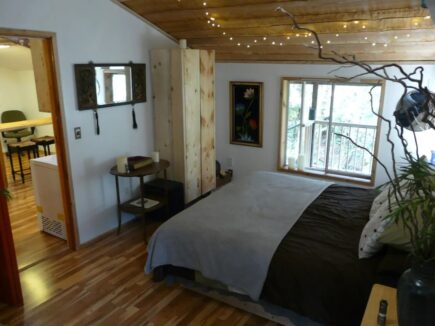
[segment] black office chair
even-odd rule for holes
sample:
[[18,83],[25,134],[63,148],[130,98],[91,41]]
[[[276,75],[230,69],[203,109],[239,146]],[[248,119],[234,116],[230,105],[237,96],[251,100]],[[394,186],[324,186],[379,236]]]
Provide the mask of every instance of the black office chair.
[[[2,134],[3,138],[8,139],[16,139],[19,143],[23,137],[34,135],[35,129],[35,127],[30,127],[32,128],[27,128],[16,130],[2,132]],[[4,111],[1,116],[1,122],[4,123],[15,122],[25,120],[27,120],[25,115],[22,111],[18,110],[7,110],[9,111]]]

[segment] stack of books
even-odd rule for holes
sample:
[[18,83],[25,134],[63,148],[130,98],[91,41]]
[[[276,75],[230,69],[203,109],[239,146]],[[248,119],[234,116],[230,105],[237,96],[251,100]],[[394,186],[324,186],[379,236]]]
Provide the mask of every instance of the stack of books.
[[145,167],[149,165],[153,164],[152,158],[148,157],[140,156],[131,156],[133,157],[128,157],[127,161],[128,163],[128,167],[130,171],[134,171]]

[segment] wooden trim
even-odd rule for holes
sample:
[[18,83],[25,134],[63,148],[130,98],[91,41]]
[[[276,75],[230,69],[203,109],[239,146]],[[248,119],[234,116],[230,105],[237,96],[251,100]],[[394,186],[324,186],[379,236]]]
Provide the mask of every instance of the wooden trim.
[[289,86],[285,78],[281,78],[280,102],[280,106],[279,110],[280,114],[280,122],[278,147],[278,163],[277,167],[278,169],[284,164],[285,160],[285,153],[284,149],[287,143],[287,138],[285,135],[287,117],[288,97],[288,87],[285,87],[285,85]]
[[49,73],[52,75],[51,79],[53,82],[52,92],[50,94],[54,97],[53,100],[54,105],[52,115],[54,136],[56,140],[56,153],[59,170],[60,183],[62,192],[62,197],[65,217],[65,221],[67,236],[67,241],[68,245],[71,250],[76,250],[78,243],[78,235],[76,222],[72,210],[72,206],[70,180],[68,165],[68,160],[66,150],[65,136],[62,119],[62,111],[60,97],[60,84],[58,60],[56,49],[56,37],[52,36],[50,39],[51,63],[51,68]]
[[325,174],[320,173],[310,172],[306,170],[300,171],[302,170],[294,170],[287,168],[281,166],[277,168],[277,171],[282,172],[299,175],[322,179],[338,181],[344,183],[354,184],[371,188],[374,186],[374,180],[367,179],[367,182],[363,181],[363,179],[354,177],[350,177],[346,176],[340,177],[339,175]]
[[[11,305],[23,305],[23,300],[16,256],[12,233],[11,225],[6,198],[0,196],[0,267],[0,301],[5,302]],[[0,172],[0,189],[4,189],[6,187],[4,174]],[[4,172],[3,160],[0,160],[0,167]]]
[[[334,65],[334,63],[330,61],[320,60],[280,60],[276,59],[272,60],[255,60],[257,59],[250,60],[248,56],[246,60],[232,59],[223,59],[216,56],[216,64],[229,63],[252,64],[290,64],[309,65],[313,64],[320,65]],[[417,60],[401,60],[400,63],[408,65],[434,64],[435,60]],[[381,61],[377,61],[365,60],[364,63],[369,63],[375,65],[382,65],[394,63],[397,63],[397,60],[391,60],[387,61],[385,60]]]
[[[318,173],[306,171],[294,170],[284,167],[285,155],[283,136],[285,139],[286,121],[283,117],[287,108],[283,106],[284,84],[287,81],[328,81],[337,85],[344,85],[348,84],[361,85],[376,85],[381,86],[381,93],[379,109],[379,114],[383,114],[383,109],[385,93],[385,81],[378,79],[363,79],[348,81],[344,81],[334,78],[288,77],[282,77],[281,80],[280,118],[278,159],[277,166],[277,170],[281,172],[291,173],[319,178],[332,180],[371,187],[374,186],[376,178],[377,162],[373,160],[371,175],[367,182],[359,180],[363,179],[350,176],[340,176],[335,174],[323,173]],[[375,157],[378,154],[382,119],[378,117],[376,128],[376,135],[374,151]]]
[[[376,135],[374,151],[374,156],[378,156],[380,137],[381,132],[382,128],[382,120],[379,116],[378,119],[376,130]],[[384,104],[386,86],[386,82],[387,81],[383,80],[380,82],[381,86],[381,90],[380,103],[378,112],[381,116],[383,114]],[[373,182],[373,184],[375,183],[377,171],[377,167],[378,163],[374,160],[373,161],[372,170],[372,174],[371,178]]]

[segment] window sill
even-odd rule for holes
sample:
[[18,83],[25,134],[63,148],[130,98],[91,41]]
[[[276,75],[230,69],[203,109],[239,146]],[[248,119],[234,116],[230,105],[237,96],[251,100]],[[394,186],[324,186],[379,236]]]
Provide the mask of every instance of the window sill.
[[332,180],[344,183],[348,183],[356,185],[363,186],[368,188],[372,188],[374,184],[374,180],[370,179],[357,178],[357,177],[344,176],[333,174],[327,174],[323,172],[312,170],[301,170],[291,169],[286,166],[280,166],[277,171],[283,172],[300,175],[318,178],[323,179]]

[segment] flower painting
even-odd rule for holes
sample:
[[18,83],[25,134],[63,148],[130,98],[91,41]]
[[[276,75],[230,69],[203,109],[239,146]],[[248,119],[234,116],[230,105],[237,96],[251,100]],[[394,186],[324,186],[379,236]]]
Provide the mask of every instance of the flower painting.
[[230,110],[231,126],[230,143],[235,144],[262,147],[262,119],[263,83],[259,82],[230,82]]

